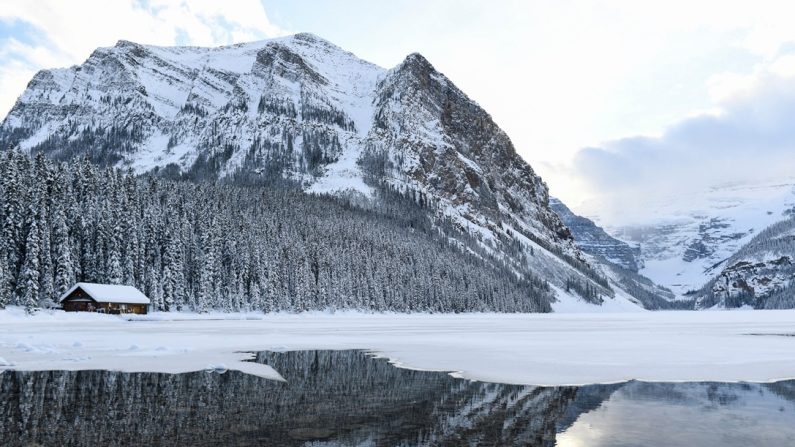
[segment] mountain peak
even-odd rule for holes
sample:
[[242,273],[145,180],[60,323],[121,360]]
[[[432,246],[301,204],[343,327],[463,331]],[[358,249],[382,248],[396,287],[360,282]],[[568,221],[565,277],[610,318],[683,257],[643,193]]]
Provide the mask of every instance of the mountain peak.
[[326,40],[315,34],[308,32],[300,32],[287,37],[297,40],[306,41],[304,42],[321,43],[325,44],[334,45],[330,41]]
[[115,45],[115,47],[136,47],[140,46],[140,44],[127,40],[121,39],[120,38]]
[[398,67],[398,68],[402,68],[407,67],[412,70],[415,70],[419,72],[428,74],[433,73],[437,73],[437,71],[433,65],[421,54],[417,52],[413,52],[404,58],[404,59]]
[[416,63],[431,66],[430,62],[419,52],[412,52],[404,58],[404,63]]

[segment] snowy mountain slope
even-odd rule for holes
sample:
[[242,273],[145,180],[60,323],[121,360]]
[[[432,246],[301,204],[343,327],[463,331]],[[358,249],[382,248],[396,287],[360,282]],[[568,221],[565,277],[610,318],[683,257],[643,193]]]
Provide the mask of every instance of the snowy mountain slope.
[[613,296],[608,282],[575,245],[570,231],[550,207],[547,185],[518,154],[507,135],[495,124],[489,115],[419,54],[410,55],[390,71],[373,65],[310,33],[217,48],[157,47],[121,41],[114,47],[97,49],[83,65],[38,72],[0,126],[0,148],[13,146],[59,159],[87,156],[95,163],[131,168],[136,172],[197,180],[221,178],[248,184],[289,182],[308,192],[354,194],[369,198],[383,198],[387,192],[410,197],[436,215],[441,229],[448,222],[472,235],[479,244],[518,272],[535,272],[561,288],[568,283],[596,303],[595,296]]
[[[698,289],[723,269],[727,260],[764,228],[784,218],[787,212],[795,207],[795,179],[782,179],[752,183],[716,186],[696,195],[671,197],[667,200],[646,203],[643,208],[651,214],[640,218],[633,218],[630,213],[612,221],[605,229],[617,238],[639,245],[642,266],[639,273],[650,278],[656,283],[672,289],[679,298],[686,298],[685,293]],[[599,221],[598,204],[591,204],[584,212]]]
[[756,308],[795,308],[795,292],[792,285],[795,280],[795,216],[774,224],[760,232],[747,244],[722,264],[724,268],[700,290],[694,294],[698,308],[714,307],[731,308],[745,306],[752,306]]
[[585,252],[632,271],[637,272],[639,268],[640,249],[636,247],[632,247],[627,243],[611,236],[603,229],[587,218],[574,214],[560,199],[550,198],[550,206],[558,215],[567,227],[571,230],[577,246]]
[[[669,289],[656,284],[648,278],[638,273],[638,266],[642,264],[639,249],[613,237],[591,220],[573,213],[561,200],[552,198],[549,205],[561,218],[564,223],[571,231],[577,246],[586,253],[590,264],[595,266],[608,280],[612,287],[617,293],[611,302],[605,301],[601,304],[606,308],[631,309],[639,306],[653,310],[688,307],[685,302],[673,303],[674,295]],[[564,308],[559,303],[554,310],[559,311]],[[616,307],[617,302],[624,300],[624,305]],[[574,306],[577,310],[588,306]]]

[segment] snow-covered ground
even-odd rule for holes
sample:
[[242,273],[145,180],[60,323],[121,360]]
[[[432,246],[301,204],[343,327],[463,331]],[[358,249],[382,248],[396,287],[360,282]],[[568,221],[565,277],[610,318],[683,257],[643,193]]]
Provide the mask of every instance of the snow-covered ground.
[[551,304],[554,313],[607,313],[640,312],[646,312],[647,310],[637,303],[635,299],[630,296],[625,292],[617,287],[614,289],[616,293],[615,297],[604,296],[602,304],[594,304],[587,302],[571,293],[567,293],[564,289],[551,285],[556,295],[557,301]]
[[30,318],[18,309],[0,311],[0,369],[37,370],[111,369],[125,371],[183,372],[207,369],[232,369],[279,380],[279,374],[266,366],[245,361],[254,350],[363,349],[391,359],[400,366],[426,370],[451,371],[460,377],[493,382],[548,385],[607,383],[635,379],[651,381],[770,381],[795,378],[795,335],[795,315],[793,311],[652,312],[573,314],[369,314],[349,313],[327,314],[218,314],[214,315],[154,314],[130,322],[120,317],[92,314],[42,313]]

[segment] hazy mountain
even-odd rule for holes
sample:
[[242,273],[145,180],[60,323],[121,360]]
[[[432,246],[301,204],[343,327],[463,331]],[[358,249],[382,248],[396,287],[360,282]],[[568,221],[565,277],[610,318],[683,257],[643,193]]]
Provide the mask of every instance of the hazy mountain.
[[597,202],[582,207],[582,212],[600,222],[608,233],[639,248],[640,273],[650,278],[656,283],[669,288],[681,299],[693,296],[687,293],[697,290],[727,266],[727,261],[762,230],[786,217],[786,213],[795,206],[795,179],[784,179],[716,185],[697,194],[672,196],[665,199],[650,199],[639,208],[645,210],[642,216],[629,210],[625,213],[612,216],[602,215]]
[[550,207],[559,215],[566,226],[570,229],[575,240],[575,245],[593,258],[592,263],[599,265],[603,273],[618,287],[629,294],[633,299],[647,309],[690,308],[690,301],[674,301],[675,295],[668,289],[656,284],[648,278],[638,273],[639,265],[643,266],[640,257],[641,253],[639,247],[632,247],[627,243],[611,236],[593,221],[572,212],[564,203],[557,199],[550,198]]
[[627,243],[611,236],[590,219],[574,214],[560,199],[550,198],[550,207],[556,212],[567,227],[571,230],[577,246],[585,252],[632,271],[637,272],[639,267],[640,248],[632,247]]

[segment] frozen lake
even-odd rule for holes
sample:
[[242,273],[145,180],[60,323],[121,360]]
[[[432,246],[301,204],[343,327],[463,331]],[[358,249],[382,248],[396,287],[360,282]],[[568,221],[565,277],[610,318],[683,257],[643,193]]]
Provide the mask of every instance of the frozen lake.
[[235,371],[206,371],[178,374],[99,371],[6,371],[0,374],[0,435],[3,445],[195,445],[342,446],[445,446],[478,445],[568,447],[595,446],[713,446],[790,445],[795,437],[795,381],[761,384],[699,382],[695,383],[652,383],[636,381],[607,385],[541,387],[487,383],[454,378],[445,373],[401,369],[359,351],[258,352],[253,363],[270,365],[285,381],[271,380]]
[[155,314],[133,320],[107,315],[46,312],[30,317],[15,309],[0,312],[0,422],[2,445],[220,445],[328,446],[347,445],[452,445],[613,446],[618,445],[703,446],[787,445],[795,436],[795,380],[795,349],[795,311],[661,312],[571,314],[469,314],[453,315],[357,314]]
[[455,376],[488,382],[530,385],[574,385],[623,382],[629,380],[703,382],[771,382],[795,378],[795,321],[795,311],[652,312],[573,314],[467,314],[449,315],[361,314],[353,313],[284,315],[202,315],[156,314],[147,316],[147,320],[129,321],[114,316],[91,314],[42,313],[30,318],[15,310],[0,311],[0,370],[112,370],[132,372],[189,372],[219,367],[279,380],[279,373],[265,365],[249,362],[253,352],[324,349],[356,349],[375,353],[411,369],[453,372]]

